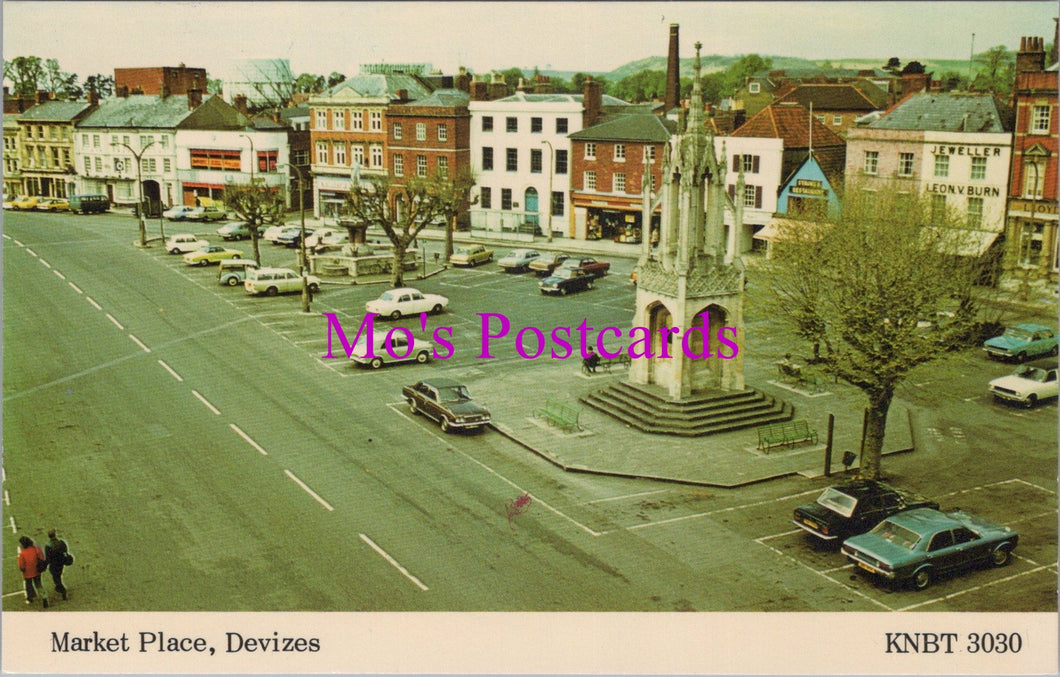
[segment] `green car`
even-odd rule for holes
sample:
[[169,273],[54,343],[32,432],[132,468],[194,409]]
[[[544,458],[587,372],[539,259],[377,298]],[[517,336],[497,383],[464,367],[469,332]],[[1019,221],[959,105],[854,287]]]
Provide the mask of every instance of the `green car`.
[[1058,352],[1058,340],[1055,332],[1052,328],[1035,324],[1024,323],[1006,329],[1002,335],[989,339],[984,343],[983,348],[991,358],[1006,359],[1013,359],[1021,363],[1030,358],[1042,355],[1056,356]]
[[843,553],[858,567],[872,575],[896,583],[910,583],[917,591],[926,588],[938,576],[980,564],[1006,565],[1019,539],[1018,533],[1010,528],[974,516],[959,510],[944,512],[929,508],[919,508],[892,515],[867,533],[847,539],[842,547]]

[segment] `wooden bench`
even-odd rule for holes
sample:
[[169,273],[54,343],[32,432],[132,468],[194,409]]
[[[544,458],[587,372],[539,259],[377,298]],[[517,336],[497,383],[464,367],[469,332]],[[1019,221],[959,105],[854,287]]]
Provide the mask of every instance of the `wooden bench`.
[[807,441],[816,444],[818,440],[818,433],[805,421],[788,421],[790,422],[772,424],[758,428],[758,449],[767,451],[774,446],[783,446],[794,447],[795,443]]
[[801,387],[808,389],[812,392],[818,392],[824,382],[822,378],[812,371],[804,371],[801,365],[793,363],[783,360],[776,363],[780,379],[785,382],[793,384],[796,388]]
[[555,425],[566,430],[581,430],[579,420],[581,409],[561,400],[553,399],[548,399],[543,407],[534,413],[537,417],[546,419],[550,425]]
[[[597,365],[597,370],[602,369],[605,373],[610,373],[613,366],[617,365],[629,367],[631,364],[631,359],[628,355],[623,353],[614,358],[601,358]],[[583,373],[588,374],[592,373],[587,366],[583,360],[582,367]]]

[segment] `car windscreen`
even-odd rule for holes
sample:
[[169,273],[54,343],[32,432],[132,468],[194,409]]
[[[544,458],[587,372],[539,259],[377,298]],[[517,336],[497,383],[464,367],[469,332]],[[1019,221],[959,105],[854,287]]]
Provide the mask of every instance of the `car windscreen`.
[[396,300],[395,295],[388,291],[383,293],[378,300],[391,302]]
[[845,517],[851,517],[853,513],[857,503],[856,499],[846,494],[839,491],[833,487],[829,487],[818,497],[817,503]]
[[1032,333],[1020,328],[1012,327],[1007,329],[1006,329],[1003,335],[1007,337],[1022,341],[1032,341]]
[[896,546],[911,550],[917,545],[921,538],[920,534],[898,524],[894,523],[889,520],[885,520],[868,532]]
[[465,386],[451,386],[439,389],[439,393],[440,401],[445,402],[457,402],[470,399],[470,396]]

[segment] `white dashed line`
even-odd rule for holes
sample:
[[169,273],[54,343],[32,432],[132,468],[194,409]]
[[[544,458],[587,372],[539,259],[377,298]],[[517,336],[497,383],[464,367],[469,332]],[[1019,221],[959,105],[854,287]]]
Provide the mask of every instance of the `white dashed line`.
[[17,245],[21,247],[22,247],[26,246],[20,241],[18,239],[14,239],[13,242]]
[[124,330],[125,328],[121,323],[116,320],[111,314],[107,313],[106,316],[112,323],[116,325],[119,329]]
[[9,492],[6,490],[4,490],[4,501],[5,505],[10,505],[10,501]]
[[422,590],[426,592],[429,588],[417,578],[410,573],[392,557],[376,544],[365,534],[359,534],[361,539],[385,559],[400,572]]
[[37,253],[31,249],[30,248],[26,248],[26,252],[30,254],[30,255],[34,257],[38,257]]
[[591,505],[599,503],[629,499],[663,493],[671,491],[667,489],[658,490],[625,495],[587,501],[575,504],[576,506]]
[[42,258],[40,258],[39,261],[41,264],[50,269],[52,268],[51,264]]
[[176,372],[167,364],[163,360],[158,360],[158,364],[168,371],[177,381],[183,382],[183,378]]
[[9,522],[11,529],[13,533],[17,533],[17,526],[13,517],[14,516],[9,516]]
[[59,270],[55,269],[53,269],[53,273],[61,279],[66,280],[66,279],[65,275],[60,272]]
[[69,286],[73,289],[79,294],[83,294],[83,290],[82,290],[76,285],[72,282],[68,282]]
[[129,338],[133,341],[145,352],[149,353],[152,351],[146,345],[133,335],[129,334]]
[[6,234],[2,234],[2,237],[5,239],[11,240],[12,239],[11,236],[5,233]]
[[304,490],[329,511],[333,511],[335,509],[323,499],[296,476],[288,470],[285,469],[285,473]]
[[216,415],[220,415],[220,411],[215,407],[205,398],[197,391],[193,389],[191,392],[197,398],[208,408]]
[[232,429],[260,453],[267,456],[267,452],[235,424],[229,424],[231,429]]
[[90,297],[86,296],[86,300],[95,308],[98,310],[102,311],[102,308],[95,300]]

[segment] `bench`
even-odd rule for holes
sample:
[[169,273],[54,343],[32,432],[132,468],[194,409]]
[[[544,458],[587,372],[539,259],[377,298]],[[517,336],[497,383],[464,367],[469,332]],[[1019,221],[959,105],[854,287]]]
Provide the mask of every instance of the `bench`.
[[807,441],[816,444],[818,440],[818,433],[805,421],[788,421],[790,422],[772,424],[758,428],[758,449],[767,451],[774,446],[783,446],[794,447],[795,443]]
[[581,409],[561,400],[553,399],[548,399],[543,407],[535,412],[535,416],[546,419],[550,425],[555,425],[567,430],[581,430],[579,420]]
[[819,391],[824,382],[822,378],[812,371],[804,371],[801,365],[782,360],[777,362],[776,364],[780,378],[783,382],[791,383],[797,387],[805,387],[815,393]]
[[[623,353],[614,358],[601,358],[597,365],[597,370],[602,369],[605,373],[610,373],[613,366],[617,365],[629,367],[631,364],[631,359],[628,355]],[[582,367],[582,372],[586,374],[593,374],[583,360]]]

